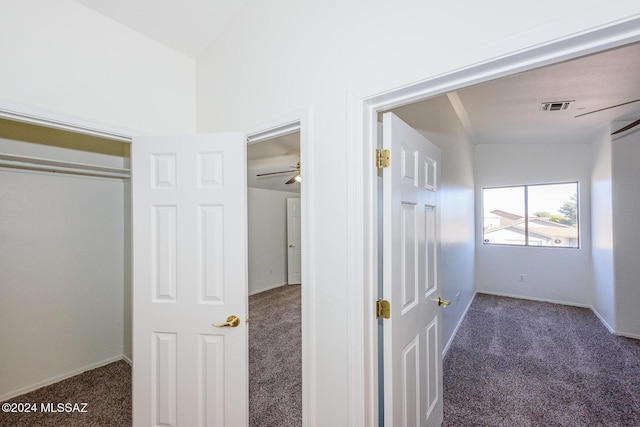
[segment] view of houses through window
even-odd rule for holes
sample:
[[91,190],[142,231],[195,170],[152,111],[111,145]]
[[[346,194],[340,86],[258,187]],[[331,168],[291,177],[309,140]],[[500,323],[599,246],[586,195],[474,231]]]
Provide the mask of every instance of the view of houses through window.
[[579,248],[578,209],[578,182],[565,183],[488,188],[483,189],[482,193],[483,205],[483,243],[487,244]]

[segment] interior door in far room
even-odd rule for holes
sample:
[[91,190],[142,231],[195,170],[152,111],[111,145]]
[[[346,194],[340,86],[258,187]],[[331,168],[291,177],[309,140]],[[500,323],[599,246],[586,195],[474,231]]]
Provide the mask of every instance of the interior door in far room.
[[287,261],[288,279],[288,284],[301,284],[301,278],[301,198],[287,198],[287,234],[288,246],[287,251],[288,257]]
[[439,307],[439,288],[437,270],[439,241],[438,232],[438,192],[440,165],[440,150],[423,136],[390,112],[383,115],[383,148],[390,150],[390,165],[383,172],[383,295],[390,303],[390,318],[383,320],[383,344],[384,398],[385,427],[411,426],[436,427],[443,421],[442,384],[441,331]]
[[133,325],[133,424],[137,426],[200,426],[247,425],[248,354],[247,341],[246,228],[245,147],[242,134],[215,134],[178,137],[134,137],[132,149],[133,235]]

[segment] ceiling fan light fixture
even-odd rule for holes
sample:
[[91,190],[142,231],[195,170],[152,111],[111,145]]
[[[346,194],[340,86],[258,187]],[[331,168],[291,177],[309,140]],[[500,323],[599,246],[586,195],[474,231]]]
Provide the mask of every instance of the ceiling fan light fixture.
[[285,185],[289,185],[298,182],[298,183],[301,182],[301,176],[298,172],[298,174],[292,177],[286,182],[285,181]]

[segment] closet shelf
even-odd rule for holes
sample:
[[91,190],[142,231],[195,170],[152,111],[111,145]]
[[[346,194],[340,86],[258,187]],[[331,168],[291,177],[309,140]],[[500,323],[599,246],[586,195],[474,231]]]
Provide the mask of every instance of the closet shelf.
[[0,153],[0,167],[51,172],[56,172],[77,175],[82,175],[98,177],[117,178],[131,178],[131,170],[124,168],[117,168],[88,164],[55,160],[42,158]]

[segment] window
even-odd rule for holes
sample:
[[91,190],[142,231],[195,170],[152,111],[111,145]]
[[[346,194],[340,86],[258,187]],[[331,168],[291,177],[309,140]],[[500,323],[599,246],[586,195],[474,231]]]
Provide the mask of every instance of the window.
[[482,189],[483,213],[483,244],[488,245],[507,245],[579,248],[578,207],[578,182],[548,184],[489,188]]

